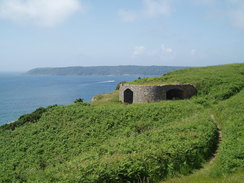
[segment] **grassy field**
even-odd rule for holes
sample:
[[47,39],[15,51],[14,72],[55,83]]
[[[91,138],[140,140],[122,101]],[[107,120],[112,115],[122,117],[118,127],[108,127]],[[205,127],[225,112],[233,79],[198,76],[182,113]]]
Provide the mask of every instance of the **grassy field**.
[[[190,99],[173,101],[166,101],[150,104],[144,104],[122,105],[118,99],[118,91],[108,94],[96,96],[94,101],[90,103],[78,103],[67,106],[51,106],[45,109],[41,108],[30,114],[22,116],[19,120],[14,123],[0,127],[0,182],[139,182],[208,182],[241,182],[243,177],[244,153],[244,128],[243,124],[244,118],[244,93],[243,89],[244,83],[244,64],[233,64],[220,66],[200,68],[194,68],[174,71],[161,77],[140,79],[131,83],[138,84],[191,83],[198,89],[198,94]],[[216,158],[209,162],[216,150],[218,142],[218,127],[222,133],[222,139],[219,145]]]
[[194,172],[192,175],[183,177],[181,175],[177,178],[170,178],[163,182],[172,183],[186,183],[190,182],[215,183],[239,183],[244,182],[244,170],[243,172],[244,164],[244,151],[243,153],[244,145],[244,96],[244,92],[243,89],[240,93],[228,100],[222,102],[218,105],[214,106],[209,113],[214,114],[216,122],[219,126],[222,132],[222,139],[218,150],[216,156],[213,160],[206,164],[204,168],[200,170]]

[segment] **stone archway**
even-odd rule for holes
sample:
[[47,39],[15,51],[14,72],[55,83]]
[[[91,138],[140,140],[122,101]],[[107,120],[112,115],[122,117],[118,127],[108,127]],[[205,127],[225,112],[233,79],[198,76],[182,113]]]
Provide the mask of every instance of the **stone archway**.
[[166,99],[169,100],[177,100],[185,98],[184,97],[183,95],[183,91],[179,89],[172,89],[168,91],[167,91],[166,95]]
[[126,89],[124,92],[124,103],[132,104],[133,102],[133,91],[129,89]]

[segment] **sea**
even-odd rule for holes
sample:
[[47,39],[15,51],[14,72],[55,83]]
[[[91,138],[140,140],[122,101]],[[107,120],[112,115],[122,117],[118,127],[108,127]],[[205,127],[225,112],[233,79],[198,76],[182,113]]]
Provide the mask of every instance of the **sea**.
[[22,73],[0,73],[0,125],[15,121],[22,115],[33,112],[36,109],[40,107],[45,107],[56,104],[59,105],[65,105],[72,104],[76,99],[81,98],[87,102],[91,101],[92,97],[99,94],[111,92],[113,91],[118,83],[122,81],[129,81],[137,79],[139,77],[143,78],[148,76],[133,75],[113,76],[38,76],[26,75]]

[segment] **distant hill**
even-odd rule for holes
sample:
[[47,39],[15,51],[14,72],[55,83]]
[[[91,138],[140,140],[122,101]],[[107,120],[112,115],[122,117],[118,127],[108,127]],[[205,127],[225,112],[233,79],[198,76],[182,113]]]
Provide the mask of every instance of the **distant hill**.
[[185,68],[187,67],[163,66],[131,66],[127,65],[129,66],[100,66],[82,67],[78,66],[74,67],[52,68],[36,68],[26,72],[26,74],[31,75],[161,75],[167,73],[167,72],[179,69]]

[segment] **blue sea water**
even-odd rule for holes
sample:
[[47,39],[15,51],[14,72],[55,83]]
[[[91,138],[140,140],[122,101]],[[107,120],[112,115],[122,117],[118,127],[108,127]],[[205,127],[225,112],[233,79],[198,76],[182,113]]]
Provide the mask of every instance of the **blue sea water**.
[[61,105],[65,105],[73,103],[75,99],[79,98],[83,98],[87,102],[91,100],[93,96],[98,94],[112,92],[120,81],[130,81],[144,76],[133,75],[135,76],[66,76],[34,76],[24,75],[20,73],[0,73],[0,125],[13,121],[17,120],[21,115],[32,112],[37,108],[56,104]]

